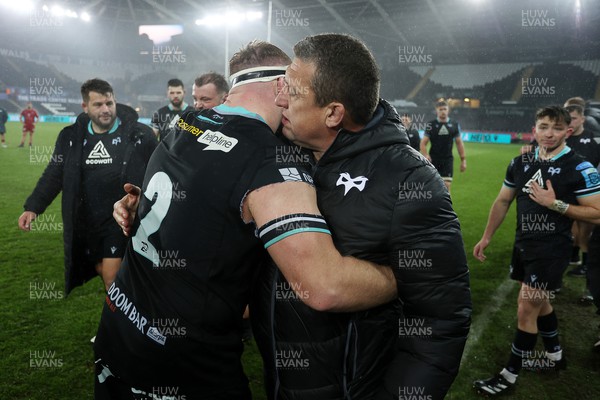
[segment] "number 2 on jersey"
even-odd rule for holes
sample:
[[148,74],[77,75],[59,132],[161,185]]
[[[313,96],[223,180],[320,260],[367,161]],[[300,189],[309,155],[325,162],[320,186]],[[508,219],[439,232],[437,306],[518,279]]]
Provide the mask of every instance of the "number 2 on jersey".
[[152,262],[157,268],[160,263],[159,253],[154,246],[149,240],[149,236],[158,231],[159,228],[169,209],[171,203],[173,186],[169,176],[163,172],[158,172],[152,176],[143,195],[150,201],[157,195],[156,202],[152,205],[150,211],[140,220],[140,226],[132,240],[133,249],[138,253]]

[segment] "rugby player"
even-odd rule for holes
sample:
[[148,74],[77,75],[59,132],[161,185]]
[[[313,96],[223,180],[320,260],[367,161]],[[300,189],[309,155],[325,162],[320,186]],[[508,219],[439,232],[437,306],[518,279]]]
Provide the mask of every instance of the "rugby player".
[[209,109],[223,103],[227,99],[227,95],[229,91],[229,85],[223,75],[213,72],[209,72],[196,78],[194,82],[192,92],[194,103],[194,108],[197,110]]
[[193,108],[185,102],[185,90],[183,82],[180,80],[175,78],[168,81],[167,92],[167,97],[169,101],[169,104],[158,109],[153,115],[151,121],[153,130],[159,141],[167,133],[171,122],[176,116],[180,116],[183,112],[192,110]]
[[27,133],[29,133],[29,146],[32,147],[32,141],[36,122],[38,122],[40,117],[36,110],[33,107],[31,102],[29,102],[26,109],[21,111],[19,119],[23,124],[21,144],[17,147],[23,147],[26,139]]

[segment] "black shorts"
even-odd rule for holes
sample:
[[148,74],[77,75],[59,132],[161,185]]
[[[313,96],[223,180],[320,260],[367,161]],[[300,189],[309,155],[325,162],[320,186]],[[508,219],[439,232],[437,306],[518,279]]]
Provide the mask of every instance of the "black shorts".
[[537,241],[523,241],[515,243],[513,250],[512,259],[510,267],[510,275],[511,279],[519,281],[534,289],[549,290],[554,290],[561,287],[562,277],[569,264],[572,250],[572,242],[566,238],[563,240],[562,238],[557,242],[550,243]]
[[444,181],[452,181],[453,173],[453,158],[448,158],[436,159],[432,158],[432,163]]
[[103,362],[102,359],[96,358],[95,365],[95,369],[94,400],[192,400],[196,399],[209,400],[251,400],[252,398],[249,387],[242,393],[232,393],[225,390],[221,393],[212,395],[208,395],[200,388],[188,388],[177,385],[163,386],[155,385],[142,389],[134,388],[121,379],[113,375],[110,367]]
[[119,228],[118,230],[112,230],[108,233],[98,234],[90,234],[86,235],[85,243],[85,251],[87,258],[95,264],[96,264],[105,258],[123,258],[128,241],[128,239]]

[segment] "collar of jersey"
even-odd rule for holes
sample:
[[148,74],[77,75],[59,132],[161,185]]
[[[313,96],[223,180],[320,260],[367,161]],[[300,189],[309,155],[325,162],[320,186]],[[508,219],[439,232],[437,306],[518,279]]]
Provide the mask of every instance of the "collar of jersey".
[[258,120],[265,123],[267,122],[259,115],[251,112],[240,106],[234,107],[227,106],[222,104],[212,108],[220,114],[229,115],[238,115]]
[[[569,146],[565,146],[565,148],[559,153],[554,156],[549,160],[554,161],[555,161],[562,156],[568,153],[571,149]],[[539,147],[536,147],[535,150],[535,160],[538,160],[539,156]]]
[[[187,109],[188,105],[189,104],[184,101],[179,111],[182,111]],[[170,103],[166,106],[172,111],[174,111],[174,109],[171,103]]]
[[[112,127],[107,133],[107,134],[111,134],[115,132],[117,130],[121,123],[121,120],[117,117]],[[90,120],[88,124],[88,132],[92,135],[94,135],[94,132],[92,126],[92,121]]]
[[443,123],[447,124],[449,123],[451,119],[449,118],[446,120],[448,121],[442,122],[436,117],[436,121],[441,124],[445,124]]

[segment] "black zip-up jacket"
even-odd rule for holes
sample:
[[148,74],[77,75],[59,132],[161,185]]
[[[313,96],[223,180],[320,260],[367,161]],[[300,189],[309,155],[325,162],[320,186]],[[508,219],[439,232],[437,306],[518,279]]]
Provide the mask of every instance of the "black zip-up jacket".
[[[95,266],[90,263],[84,253],[84,246],[76,245],[75,239],[85,228],[81,219],[81,201],[82,191],[81,184],[83,143],[90,119],[86,113],[81,113],[74,124],[66,127],[59,133],[51,160],[38,181],[35,188],[24,204],[24,210],[41,215],[62,190],[62,212],[64,245],[65,291],[67,295],[76,287],[81,285],[96,276]],[[155,137],[150,127],[138,122],[138,113],[129,106],[117,104],[117,115],[121,120],[123,132],[129,132],[122,136],[126,146],[121,175],[121,185],[129,182],[141,187],[147,163],[157,144]]]
[[[457,372],[470,324],[471,306],[468,270],[460,226],[443,182],[431,164],[409,146],[407,136],[396,112],[387,102],[382,100],[373,120],[360,132],[340,131],[335,141],[319,161],[314,172],[319,208],[327,220],[336,246],[341,253],[392,267],[398,282],[399,301],[360,313],[332,313],[315,311],[302,303],[302,298],[311,294],[290,285],[272,264],[263,270],[251,310],[254,333],[264,360],[268,398],[289,400],[374,399],[378,390],[388,386],[393,393],[380,393],[378,398],[398,398],[398,386],[411,384],[398,377],[398,371],[411,370],[411,364],[425,385],[449,387]],[[415,324],[419,325],[419,332],[408,329]]]

